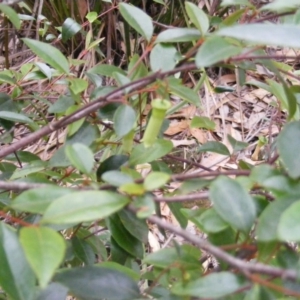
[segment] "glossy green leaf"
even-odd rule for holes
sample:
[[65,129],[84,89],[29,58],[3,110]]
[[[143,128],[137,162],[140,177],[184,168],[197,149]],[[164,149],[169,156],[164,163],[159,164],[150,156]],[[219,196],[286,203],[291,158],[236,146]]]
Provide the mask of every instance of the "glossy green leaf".
[[247,0],[223,0],[222,2],[222,6],[240,5],[251,6],[251,3]]
[[35,64],[44,75],[49,79],[53,78],[52,77],[52,71],[50,67],[46,64],[41,62],[35,62]]
[[0,4],[0,10],[10,21],[14,26],[16,29],[20,29],[21,25],[20,19],[18,15],[15,11],[15,10],[10,7],[10,6],[2,4]]
[[300,201],[296,201],[296,202],[292,204],[284,211],[283,212],[280,218],[278,226],[278,236],[281,241],[289,241],[299,242],[300,240],[300,222],[299,218],[300,208]]
[[127,174],[124,173],[120,171],[115,170],[111,170],[104,173],[101,177],[102,180],[114,186],[118,187],[124,184],[131,183],[133,183],[133,178]]
[[213,121],[209,118],[204,116],[198,117],[200,116],[195,116],[191,121],[190,127],[193,128],[204,128],[210,130],[214,130],[216,125],[214,121]]
[[245,232],[249,231],[253,225],[256,215],[256,207],[254,201],[244,188],[236,181],[227,177],[221,176],[214,181],[211,186],[209,195],[214,205],[216,212],[220,215],[223,220],[232,226],[232,227]]
[[71,239],[72,247],[75,257],[79,259],[81,261],[86,265],[92,265],[95,263],[96,259],[96,257],[92,247],[85,239],[81,239],[76,236]]
[[[264,45],[268,45],[281,46],[295,48],[300,48],[300,41],[298,37],[300,33],[300,29],[298,25],[286,24],[261,24],[241,24],[233,26],[223,28],[216,32],[216,34],[222,36],[226,36],[238,39],[248,42],[252,43],[256,43]],[[276,32],[276,34],[270,34],[270,32]]]
[[103,268],[107,268],[113,270],[115,270],[122,273],[131,278],[135,281],[138,282],[140,278],[140,274],[134,270],[127,267],[121,265],[115,262],[110,261],[106,261],[99,264],[98,265]]
[[169,174],[161,172],[152,172],[145,178],[144,183],[144,188],[149,191],[152,191],[159,188],[163,187],[170,179],[171,178]]
[[19,195],[11,202],[10,206],[14,209],[26,212],[36,213],[39,214],[43,214],[46,209],[52,202],[61,197],[68,194],[69,194],[75,191],[71,189],[63,188],[57,186],[51,186],[47,187],[39,188],[25,191]]
[[155,41],[157,43],[170,43],[185,42],[189,42],[197,40],[201,37],[201,34],[199,30],[191,28],[176,28],[172,29],[168,29],[160,33],[157,37]]
[[136,257],[142,259],[144,255],[144,250],[142,242],[140,241],[135,237],[128,231],[127,230],[121,221],[120,217],[116,214],[114,215],[109,217],[106,221],[107,226],[109,229],[112,236],[118,245],[134,257]]
[[280,219],[283,212],[289,208],[292,204],[296,202],[300,198],[295,196],[289,197],[285,196],[277,199],[266,207],[262,213],[259,218],[257,227],[256,232],[258,240],[264,242],[269,242],[278,240],[278,228]]
[[80,191],[61,197],[49,205],[40,223],[55,224],[64,224],[77,223],[97,220],[108,216],[124,207],[130,200],[126,197],[115,193],[103,191]]
[[44,289],[40,292],[35,300],[62,300],[67,299],[68,289],[68,288],[58,283],[52,282]]
[[26,123],[33,123],[33,121],[25,115],[18,113],[10,111],[0,111],[0,119],[2,119],[15,122]]
[[300,121],[295,121],[297,122],[292,122],[286,125],[280,133],[277,140],[278,151],[280,155],[280,158],[289,175],[293,178],[298,178],[300,175],[300,139],[296,138],[300,135]]
[[185,86],[177,81],[173,80],[170,80],[169,83],[169,89],[171,94],[178,96],[184,100],[190,103],[196,105],[194,106],[199,106],[200,104],[200,97],[197,92]]
[[[115,78],[115,79],[118,84],[118,86],[122,86],[130,83],[131,81],[131,79],[129,77],[118,72],[114,73],[113,74],[113,78]],[[124,93],[126,94],[130,92],[130,87],[124,89]]]
[[93,153],[90,149],[90,148],[80,143],[73,143],[75,144],[67,145],[65,148],[65,152],[67,157],[72,164],[74,166],[80,171],[86,174],[90,174],[92,170],[94,165],[94,157]]
[[16,80],[13,78],[4,74],[0,74],[0,82],[3,83],[7,83],[12,85],[16,84]]
[[199,148],[198,152],[211,152],[218,153],[224,155],[230,155],[230,153],[228,149],[223,143],[215,141],[211,141],[207,142]]
[[69,89],[76,95],[77,95],[83,92],[87,89],[88,85],[88,83],[85,79],[77,78],[68,78],[67,80],[69,83]]
[[201,253],[199,249],[191,245],[181,245],[176,249],[175,247],[162,249],[153,253],[149,254],[142,262],[161,268],[167,268],[173,265],[178,267],[178,264],[185,266],[185,268],[190,269],[197,269],[197,262]]
[[140,297],[140,295],[137,283],[123,273],[109,268],[94,266],[89,266],[82,268],[74,268],[65,270],[56,275],[54,280],[68,287],[72,294],[80,299],[91,300],[113,299],[124,300],[132,300]]
[[198,218],[196,218],[201,224],[203,228],[204,231],[208,233],[220,232],[228,227],[228,225],[219,215],[214,208],[212,208],[207,210]]
[[35,40],[34,40],[27,38],[22,38],[23,42],[40,58],[46,63],[53,67],[55,69],[67,74],[69,73],[69,64],[66,58],[58,49],[54,47],[49,44]]
[[179,54],[177,50],[174,46],[166,44],[156,44],[153,48],[150,54],[150,65],[153,72],[160,71],[164,72],[167,71],[174,69],[179,59]]
[[183,207],[182,203],[178,202],[172,202],[168,203],[168,206],[178,222],[182,228],[186,228],[188,223],[188,219],[186,217],[182,212],[181,210]]
[[143,195],[146,191],[143,185],[141,184],[136,183],[132,182],[134,183],[126,183],[120,186],[119,191],[126,194],[133,196],[138,196]]
[[151,40],[153,33],[154,27],[153,29],[152,19],[143,11],[135,6],[124,3],[120,3],[119,6],[119,10],[122,16],[128,23],[133,28],[144,37],[145,37],[148,42]]
[[125,228],[131,235],[135,237],[139,240],[144,243],[147,243],[148,239],[148,226],[145,220],[142,220],[136,217],[135,213],[134,213],[128,210],[121,210],[118,214],[119,217],[121,222]]
[[81,26],[76,21],[71,18],[67,18],[64,22],[62,26],[62,38],[63,42],[65,42],[70,38],[72,37],[81,30]]
[[54,274],[55,271],[63,261],[66,249],[65,239],[58,233],[52,229],[44,227],[23,227],[20,231],[20,241],[25,253],[27,259],[38,279],[41,288],[45,288],[48,284]]
[[130,132],[133,128],[136,122],[136,115],[135,111],[131,106],[127,105],[122,105],[117,108],[117,109],[114,115],[113,122],[114,120],[114,129],[116,133],[116,134],[119,138],[124,136]]
[[126,72],[120,68],[116,66],[112,65],[102,64],[95,66],[89,70],[88,69],[88,73],[93,74],[97,74],[105,76],[112,77],[113,75],[113,73],[119,73],[123,75],[126,75]]
[[130,157],[130,164],[133,165],[141,164],[153,161],[167,154],[172,150],[173,146],[172,142],[168,140],[159,139],[158,138],[152,147],[147,147],[147,148],[142,144],[138,145],[134,148]]
[[195,58],[196,60],[196,64],[198,68],[210,66],[218,62],[220,62],[240,53],[244,49],[233,45],[227,41],[223,38],[216,36],[209,38],[202,44],[197,53]]
[[204,298],[215,299],[220,298],[235,292],[236,291],[241,288],[241,286],[236,276],[229,272],[220,272],[218,273],[213,273],[198,279],[194,281],[189,282],[186,284],[179,283],[174,285],[171,291],[175,294],[183,296],[191,296]]
[[205,35],[209,28],[209,20],[207,16],[202,9],[201,9],[193,3],[185,1],[185,8],[187,13],[189,17],[192,22],[201,33],[203,35]]
[[1,287],[12,299],[17,300],[33,300],[36,289],[35,286],[35,277],[25,257],[23,250],[16,234],[15,230],[11,227],[1,222],[0,225],[0,259],[1,263],[0,274],[0,283]]
[[100,181],[103,174],[106,172],[114,170],[118,170],[129,161],[127,160],[129,159],[127,155],[112,155],[101,163],[97,170],[97,179]]

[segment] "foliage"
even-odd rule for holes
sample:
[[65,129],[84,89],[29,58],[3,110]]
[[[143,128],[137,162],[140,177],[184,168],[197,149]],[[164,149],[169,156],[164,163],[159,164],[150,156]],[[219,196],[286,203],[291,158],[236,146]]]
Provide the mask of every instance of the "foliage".
[[[299,273],[300,211],[300,153],[300,94],[297,64],[291,66],[299,57],[299,1],[276,0],[268,4],[237,0],[211,1],[98,1],[94,6],[80,0],[75,8],[67,1],[46,1],[36,18],[33,0],[16,4],[13,9],[4,2],[0,6],[4,31],[3,58],[4,69],[0,71],[0,123],[1,127],[0,200],[0,298],[17,300],[64,299],[69,295],[82,299],[295,299],[300,297]],[[243,120],[237,121],[240,138],[228,134],[228,120],[211,112],[210,95],[238,95],[240,112],[243,116],[241,101],[242,89],[248,93],[257,88],[275,97],[263,108],[274,113],[265,116],[268,130],[266,135],[245,140]],[[217,168],[174,155],[181,149],[164,134],[182,108],[194,108],[198,115],[187,119],[189,129],[204,133],[210,139],[202,143],[199,139],[193,151],[205,156],[213,153],[232,162],[234,168]],[[18,35],[17,43],[29,49],[34,59],[25,60],[17,67],[13,66],[9,46],[9,30],[14,27]],[[216,74],[235,75],[235,85],[212,83]],[[191,173],[171,168],[174,160],[195,167]],[[266,68],[268,76],[262,81],[248,74],[258,72],[259,68]],[[287,55],[272,53],[269,46],[279,46],[289,51]],[[253,150],[252,158],[260,155],[263,148],[265,152],[259,163],[247,158],[247,151]],[[21,35],[22,30],[34,24],[35,34]],[[193,200],[194,208],[186,204]],[[219,105],[220,116],[225,112]],[[273,125],[279,132],[272,133]]]

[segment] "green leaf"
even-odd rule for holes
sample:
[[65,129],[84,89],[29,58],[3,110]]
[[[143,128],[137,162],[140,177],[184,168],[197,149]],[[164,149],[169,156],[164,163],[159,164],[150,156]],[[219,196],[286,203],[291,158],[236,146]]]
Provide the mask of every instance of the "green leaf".
[[100,64],[102,65],[97,65],[90,69],[87,73],[93,74],[97,74],[110,77],[113,77],[113,73],[119,73],[123,75],[126,75],[126,72],[120,68],[116,66],[112,65]]
[[136,257],[142,259],[144,255],[144,250],[142,242],[140,241],[135,237],[129,233],[122,223],[119,216],[116,214],[114,215],[109,217],[106,221],[107,226],[109,229],[112,236],[118,245],[134,257]]
[[133,183],[133,178],[127,174],[124,173],[120,171],[114,170],[110,171],[108,171],[104,173],[101,177],[102,180],[114,186],[118,187],[124,184],[131,183]]
[[81,239],[76,236],[71,239],[73,252],[74,252],[75,256],[86,265],[93,265],[95,262],[95,254],[92,247],[85,239]]
[[198,152],[211,152],[218,153],[224,155],[230,155],[230,153],[228,149],[223,143],[215,141],[211,141],[207,142],[199,148]]
[[0,74],[0,82],[3,83],[7,83],[12,85],[16,84],[16,80],[13,78],[9,76],[4,74]]
[[181,98],[190,103],[196,105],[194,106],[199,106],[200,104],[200,98],[197,92],[185,86],[181,83],[180,83],[176,80],[169,80],[169,87],[170,93],[180,97]]
[[145,37],[148,42],[151,40],[153,33],[154,27],[153,29],[152,19],[145,13],[140,9],[134,6],[124,3],[120,3],[119,6],[119,10],[122,16],[128,23],[133,28],[144,37]]
[[159,139],[158,138],[152,147],[149,147],[145,148],[143,144],[141,144],[135,147],[134,148],[130,157],[130,164],[133,165],[141,164],[153,161],[167,154],[172,150],[173,146],[172,142],[168,140]]
[[172,213],[175,217],[178,222],[182,228],[186,228],[188,223],[188,219],[186,217],[182,212],[181,210],[183,207],[182,203],[178,202],[169,202],[168,205]]
[[112,155],[101,163],[97,170],[97,177],[98,181],[100,181],[103,174],[106,172],[114,170],[119,170],[121,167],[122,166],[126,164],[128,160],[128,156],[126,155]]
[[33,123],[33,121],[31,119],[24,115],[19,113],[8,111],[0,111],[0,119],[8,120],[10,121],[24,123]]
[[176,247],[162,249],[153,253],[149,254],[143,261],[145,263],[156,266],[156,267],[165,269],[171,266],[169,265],[173,265],[177,267],[180,263],[186,269],[197,269],[197,264],[199,264],[199,256],[201,256],[201,253],[199,249],[191,245],[184,245]]
[[64,22],[62,26],[62,41],[65,42],[70,38],[80,31],[81,30],[81,26],[76,21],[71,18],[67,18]]
[[280,133],[277,140],[278,151],[280,155],[280,159],[281,159],[286,170],[291,177],[297,179],[300,175],[300,140],[297,138],[300,134],[300,120],[295,122],[291,122],[286,125]]
[[60,187],[56,186],[45,187],[41,188],[33,189],[26,191],[17,196],[11,203],[10,207],[16,210],[19,210],[23,212],[28,212],[40,214],[43,214],[47,207],[54,201],[59,198],[63,196],[74,192],[74,190]]
[[131,278],[135,281],[138,282],[140,278],[140,274],[134,270],[127,267],[121,265],[115,262],[109,261],[105,261],[107,262],[102,262],[99,264],[98,265],[103,268],[107,268],[109,269],[118,271]]
[[160,33],[157,37],[155,41],[155,43],[168,43],[187,42],[198,40],[201,36],[201,34],[199,30],[191,28],[176,28],[174,29],[168,29]]
[[237,152],[246,148],[249,144],[245,142],[238,141],[231,136],[232,135],[227,135],[228,140],[232,147],[233,147],[233,151],[236,152]]
[[10,22],[13,24],[15,28],[19,30],[21,26],[21,24],[20,19],[18,15],[15,11],[14,9],[13,9],[9,6],[2,4],[0,4],[0,11],[2,11],[4,15],[8,18],[9,18]]
[[152,172],[145,178],[144,183],[144,187],[147,191],[151,191],[162,187],[170,180],[170,175],[166,173],[160,172]]
[[283,0],[276,0],[271,3],[266,4],[261,7],[261,10],[267,10],[277,12],[281,12],[290,11],[294,9],[299,8],[299,0],[291,0],[287,1]]
[[210,118],[203,116],[204,117],[195,116],[191,121],[191,125],[190,123],[191,128],[204,128],[210,130],[214,130],[216,125],[214,121],[213,122]]
[[44,43],[39,41],[26,38],[22,38],[23,42],[40,58],[46,63],[63,73],[68,74],[69,72],[69,64],[67,60],[63,54],[56,48],[50,45],[51,44]]
[[118,299],[119,300],[132,300],[140,297],[138,286],[131,278],[118,271],[103,267],[95,266],[89,266],[82,268],[75,268],[64,270],[55,276],[54,280],[68,287],[71,293],[76,297],[87,300]]
[[116,135],[120,138],[124,136],[130,132],[133,129],[136,122],[136,115],[135,111],[131,106],[127,105],[122,105],[117,108],[117,109],[114,115],[113,122],[114,120],[114,129],[116,133]]
[[187,13],[189,17],[192,22],[201,33],[203,35],[205,35],[209,28],[209,20],[207,16],[204,12],[204,11],[194,4],[186,1],[185,4],[185,8]]
[[120,186],[119,191],[126,194],[133,196],[137,196],[142,195],[146,192],[142,184],[134,183],[134,182],[132,183],[126,183]]
[[276,241],[278,238],[278,228],[281,216],[283,212],[289,208],[292,204],[296,202],[300,198],[295,196],[289,197],[285,196],[277,199],[275,201],[270,203],[263,211],[259,218],[257,227],[256,232],[258,240],[264,242]]
[[197,53],[195,58],[196,64],[198,68],[211,66],[216,63],[223,61],[231,57],[240,53],[243,49],[239,47],[233,45],[227,41],[223,38],[217,36],[213,36],[215,37],[208,38],[199,49]]
[[221,272],[217,273],[213,273],[203,277],[191,282],[185,284],[181,283],[175,284],[172,290],[173,293],[178,295],[185,296],[191,296],[204,298],[215,299],[220,298],[233,293],[242,287],[241,286],[236,276],[229,272]]
[[65,224],[85,222],[92,221],[106,217],[119,210],[125,206],[130,200],[126,197],[112,192],[100,191],[80,191],[61,197],[49,205],[40,223],[55,224]]
[[138,218],[135,214],[128,210],[122,210],[118,212],[118,216],[119,216],[121,222],[125,228],[131,235],[135,237],[140,241],[144,243],[147,243],[148,239],[148,226],[145,220],[142,220]]
[[232,179],[222,176],[214,181],[211,186],[210,191],[210,198],[214,205],[215,210],[221,217],[225,221],[232,226],[232,227],[245,232],[249,231],[253,225],[256,215],[256,207],[254,202],[251,197],[238,182]]
[[67,299],[68,292],[68,288],[58,283],[51,282],[46,288],[41,291],[40,292],[35,300],[48,300],[57,299],[55,300],[62,299]]
[[289,241],[299,242],[300,240],[300,223],[299,219],[300,207],[300,201],[296,201],[296,202],[289,206],[281,215],[278,226],[278,236],[281,241]]
[[[298,25],[286,24],[239,24],[239,25],[227,27],[223,28],[216,32],[217,35],[230,37],[242,40],[247,42],[265,45],[269,45],[289,47],[294,48],[300,48],[300,40],[298,39],[300,32],[300,28]],[[270,34],[271,31],[277,34]]]
[[94,157],[93,153],[90,149],[90,148],[80,143],[75,143],[70,145],[66,145],[65,150],[66,155],[69,160],[72,164],[74,166],[80,171],[86,174],[90,174],[93,168],[94,164]]
[[221,218],[214,208],[211,208],[202,213],[199,218],[196,218],[201,224],[203,228],[204,231],[210,233],[214,233],[222,231],[228,227],[228,224],[221,219]]
[[76,95],[77,95],[86,90],[88,86],[88,82],[84,79],[78,78],[68,78],[67,80],[69,83],[69,87],[72,92]]
[[54,103],[49,105],[48,112],[51,113],[60,113],[64,112],[71,106],[75,104],[75,102],[73,98],[69,96],[61,95]]
[[48,284],[54,274],[55,271],[63,261],[66,249],[65,239],[58,233],[52,229],[44,227],[23,227],[20,231],[20,241],[25,253],[27,259],[38,279],[41,288],[45,288]]
[[0,225],[0,258],[1,262],[0,275],[0,283],[1,287],[12,299],[17,300],[33,300],[36,289],[35,284],[35,277],[26,259],[22,248],[17,236],[16,232],[9,226],[1,222]]
[[177,50],[174,46],[166,44],[159,44],[155,45],[150,54],[150,65],[153,72],[161,71],[163,72],[168,71],[174,69],[174,68],[177,63],[179,59],[179,54]]

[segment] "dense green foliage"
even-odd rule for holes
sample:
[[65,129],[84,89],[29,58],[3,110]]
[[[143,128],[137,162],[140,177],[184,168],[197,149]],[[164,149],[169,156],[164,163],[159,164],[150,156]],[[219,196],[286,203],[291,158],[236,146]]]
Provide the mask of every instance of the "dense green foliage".
[[[18,300],[59,300],[71,295],[79,299],[162,299],[166,300],[193,299],[300,299],[299,270],[300,212],[300,91],[297,50],[300,46],[300,1],[275,0],[268,4],[244,0],[204,1],[97,1],[88,7],[85,1],[78,1],[80,8],[69,1],[45,1],[44,6],[34,8],[34,1],[20,2],[13,7],[1,4],[3,36],[3,68],[0,72],[0,105],[1,145],[0,152],[0,298]],[[196,129],[210,137],[204,143],[198,141],[191,151],[204,156],[213,153],[229,161],[235,166],[214,168],[177,155],[184,146],[176,147],[176,142],[163,134],[180,110],[193,107],[198,114],[190,116],[189,130]],[[225,129],[234,116],[224,117],[221,107],[211,110],[219,95],[235,95],[241,101],[233,107],[243,116],[241,97],[256,89],[266,92],[270,98],[263,110],[269,111],[254,125],[244,128],[242,119],[236,122],[241,138],[234,137]],[[16,29],[17,45],[31,50],[35,59],[24,58],[20,66],[13,66],[9,46],[12,28]],[[260,121],[267,125],[267,134],[245,140],[245,130],[259,130]],[[218,82],[219,75],[235,75],[233,84]],[[174,161],[192,166],[193,170],[172,168]],[[246,158],[250,150],[255,157],[261,156],[260,162]],[[267,71],[256,76],[247,76],[262,68]],[[288,55],[276,53],[280,46]],[[33,34],[24,34],[31,25]],[[221,117],[214,114],[219,108]]]

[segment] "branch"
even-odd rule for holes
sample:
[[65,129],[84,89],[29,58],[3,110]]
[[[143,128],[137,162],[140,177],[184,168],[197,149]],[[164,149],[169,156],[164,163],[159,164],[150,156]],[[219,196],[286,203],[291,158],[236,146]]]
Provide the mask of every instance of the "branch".
[[154,82],[158,79],[163,79],[171,75],[184,71],[189,71],[197,68],[194,63],[190,63],[181,66],[170,71],[164,72],[159,72],[159,71],[148,76],[124,85],[109,93],[107,95],[87,104],[72,114],[64,117],[60,120],[56,122],[51,123],[37,131],[14,143],[0,150],[0,158],[3,158],[8,155],[28,145],[37,141],[41,138],[49,134],[78,120],[88,116],[90,113],[94,112],[103,106],[110,102],[122,102],[121,98],[124,94],[124,89],[129,89],[128,93],[136,91]]
[[228,264],[242,272],[246,272],[257,273],[279,277],[290,280],[294,281],[298,278],[296,270],[287,269],[283,269],[266,265],[259,263],[254,263],[243,261],[232,256],[227,253],[219,248],[211,244],[206,240],[196,236],[181,228],[173,226],[173,225],[161,219],[156,216],[148,217],[148,220],[153,223],[164,229],[168,230],[175,234],[180,236],[186,240],[186,241],[190,242],[211,254],[217,258],[228,263]]

